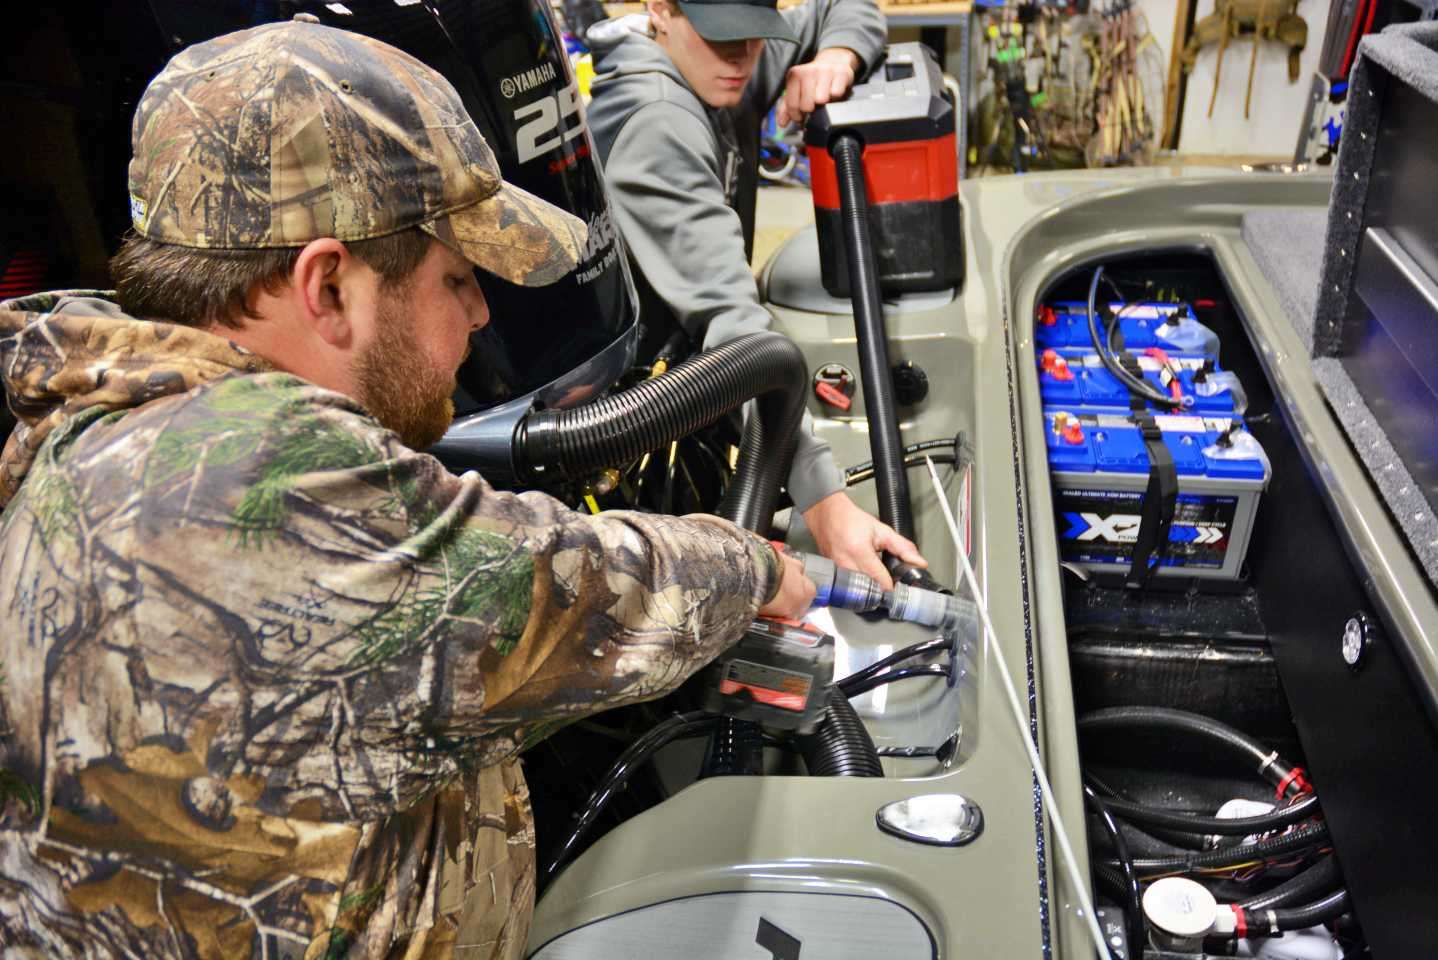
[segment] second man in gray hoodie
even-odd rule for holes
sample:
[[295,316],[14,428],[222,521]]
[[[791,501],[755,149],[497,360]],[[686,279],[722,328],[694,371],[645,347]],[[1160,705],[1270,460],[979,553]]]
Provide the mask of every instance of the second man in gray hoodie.
[[[596,74],[588,119],[604,169],[613,209],[635,265],[646,318],[666,314],[706,349],[770,326],[772,317],[760,302],[751,267],[758,133],[761,120],[776,100],[781,125],[847,93],[858,74],[882,53],[886,38],[884,18],[872,0],[814,0],[780,13],[772,0],[713,2],[706,0],[647,0],[646,13],[595,24],[585,37],[595,54]],[[925,565],[914,544],[852,503],[828,445],[817,438],[806,413],[788,483],[789,493],[821,551],[839,564],[868,573],[888,586],[891,581],[877,555],[886,549],[908,563]]]

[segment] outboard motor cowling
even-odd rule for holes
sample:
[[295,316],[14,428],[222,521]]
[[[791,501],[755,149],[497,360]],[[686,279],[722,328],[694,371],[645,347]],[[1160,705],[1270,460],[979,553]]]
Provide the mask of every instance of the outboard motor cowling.
[[151,0],[159,26],[174,49],[271,19],[308,16],[326,25],[371,35],[420,59],[450,80],[497,158],[506,181],[571,212],[587,223],[589,238],[584,257],[573,272],[547,288],[519,287],[480,272],[479,279],[491,309],[491,324],[473,337],[471,354],[458,373],[455,425],[432,450],[453,469],[478,469],[493,485],[512,485],[516,479],[511,448],[516,423],[532,407],[565,407],[584,402],[615,384],[633,362],[637,341],[637,296],[611,215],[576,81],[548,4],[539,0],[435,0],[402,4],[389,0],[347,0],[344,4],[309,0],[280,0],[257,11],[222,0]]

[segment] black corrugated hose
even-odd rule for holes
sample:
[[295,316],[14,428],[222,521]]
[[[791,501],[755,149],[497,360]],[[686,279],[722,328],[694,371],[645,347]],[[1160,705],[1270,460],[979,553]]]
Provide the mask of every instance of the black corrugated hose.
[[765,332],[748,335],[686,360],[664,374],[619,393],[571,409],[534,411],[521,424],[516,444],[520,472],[531,481],[553,477],[574,478],[608,466],[631,461],[714,422],[756,397],[756,413],[747,420],[738,466],[718,513],[748,529],[764,533],[771,523],[780,487],[788,472],[805,401],[807,367],[800,349],[783,334]]
[[810,776],[883,777],[883,771],[874,743],[866,728],[842,690],[835,687],[831,689],[826,717],[812,734],[795,736],[795,740]]
[[868,204],[862,161],[862,144],[856,136],[842,133],[831,142],[830,151],[836,167],[861,377],[874,466],[879,518],[911,541],[915,536],[907,475],[903,463],[903,449],[900,441],[877,265],[867,216]]

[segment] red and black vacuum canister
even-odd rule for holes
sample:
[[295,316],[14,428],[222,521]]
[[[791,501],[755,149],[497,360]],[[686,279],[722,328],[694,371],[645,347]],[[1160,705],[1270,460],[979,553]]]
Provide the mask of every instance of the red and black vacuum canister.
[[890,45],[888,55],[844,100],[814,111],[805,129],[820,252],[822,284],[834,296],[849,297],[851,289],[843,235],[839,179],[831,147],[846,134],[860,140],[869,219],[881,289],[889,294],[941,290],[962,285],[964,270],[954,108],[944,95],[942,72],[926,47],[916,42]]

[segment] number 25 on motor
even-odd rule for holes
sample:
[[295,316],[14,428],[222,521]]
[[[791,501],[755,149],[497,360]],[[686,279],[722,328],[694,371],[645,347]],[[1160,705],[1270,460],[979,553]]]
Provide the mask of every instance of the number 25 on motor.
[[[578,137],[585,129],[577,86],[572,83],[554,94],[546,96],[517,108],[514,114],[518,162],[526,163]],[[578,117],[578,122],[570,124],[570,118]]]

